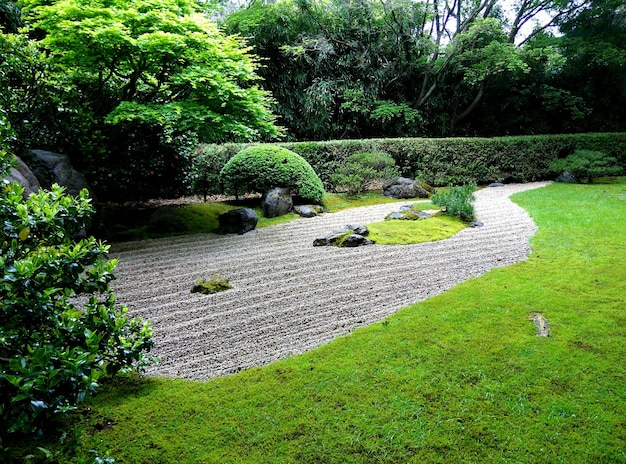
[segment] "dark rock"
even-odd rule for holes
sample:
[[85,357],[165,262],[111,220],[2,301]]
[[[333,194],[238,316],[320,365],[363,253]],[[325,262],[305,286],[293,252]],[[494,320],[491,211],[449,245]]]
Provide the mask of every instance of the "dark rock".
[[470,225],[472,227],[483,227],[484,223],[480,221],[473,221],[475,222],[471,222]]
[[32,193],[36,193],[40,188],[39,181],[33,173],[20,157],[15,157],[18,164],[16,167],[12,167],[6,179],[11,182],[16,181],[24,187],[23,197],[26,198]]
[[495,182],[490,184],[487,186],[493,188],[496,187],[503,187],[505,184],[499,182]]
[[355,234],[366,236],[369,234],[369,231],[365,225],[357,224],[348,224],[347,226],[346,224],[346,229],[350,230]]
[[219,228],[219,233],[225,234],[232,233],[240,234],[240,235],[255,229],[258,222],[258,217],[253,209],[247,208],[239,208],[227,212],[218,216]]
[[391,181],[389,181],[383,184],[383,195],[398,199],[413,198],[428,198],[431,194],[419,183],[421,182],[401,177]]
[[315,239],[312,246],[324,246],[355,247],[372,244],[375,243],[364,236],[370,233],[365,226],[359,225],[348,225],[344,228],[339,230],[335,230]]
[[293,207],[293,201],[290,189],[277,187],[266,192],[263,196],[262,205],[265,217],[270,218],[281,216],[290,212]]
[[578,183],[577,179],[570,173],[567,171],[565,171],[555,179],[555,182],[566,183]]
[[316,205],[299,205],[293,207],[293,211],[302,217],[308,218],[315,217],[322,212],[317,210]]
[[48,189],[55,183],[66,188],[67,193],[74,196],[78,195],[83,188],[90,190],[90,187],[83,175],[72,167],[68,156],[48,151],[40,150],[28,149],[21,155],[24,161],[38,180],[42,187]]

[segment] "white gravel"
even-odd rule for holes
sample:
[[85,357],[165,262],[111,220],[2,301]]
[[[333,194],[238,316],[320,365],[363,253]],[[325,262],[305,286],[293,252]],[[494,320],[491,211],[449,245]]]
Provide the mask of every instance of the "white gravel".
[[[162,361],[148,370],[147,375],[204,379],[222,376],[310,350],[357,328],[383,319],[400,308],[442,292],[465,280],[481,275],[492,269],[525,260],[530,250],[529,241],[537,227],[527,213],[508,199],[510,194],[547,185],[542,182],[483,189],[476,192],[475,210],[484,227],[466,229],[446,240],[407,246],[372,245],[356,248],[312,247],[312,241],[319,235],[350,223],[365,224],[382,220],[386,214],[399,209],[398,203],[358,208],[252,231],[240,236],[207,234],[115,244],[110,255],[119,260],[113,287],[119,303],[130,307],[129,315],[152,320],[155,348],[152,353]],[[235,289],[212,295],[193,294],[189,291],[195,282],[214,273],[228,277]]]

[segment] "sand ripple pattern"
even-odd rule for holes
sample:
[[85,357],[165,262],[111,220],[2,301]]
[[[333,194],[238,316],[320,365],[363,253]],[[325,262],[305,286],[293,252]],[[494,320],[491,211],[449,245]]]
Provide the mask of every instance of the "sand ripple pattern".
[[[313,238],[349,223],[369,223],[382,220],[387,214],[398,209],[398,203],[358,208],[252,231],[242,236],[208,234],[116,244],[110,254],[119,260],[113,287],[119,303],[129,306],[131,315],[152,320],[155,348],[153,352],[162,361],[148,371],[148,375],[200,379],[222,376],[304,352],[363,326],[385,318],[400,308],[442,292],[465,280],[482,275],[491,269],[525,260],[530,250],[529,241],[537,227],[527,213],[508,198],[512,193],[540,187],[547,183],[527,183],[476,191],[476,214],[485,227],[466,229],[446,240],[410,246],[369,246],[357,248],[312,247]],[[190,289],[196,281],[212,274],[228,276],[235,289],[213,295],[191,294]]]

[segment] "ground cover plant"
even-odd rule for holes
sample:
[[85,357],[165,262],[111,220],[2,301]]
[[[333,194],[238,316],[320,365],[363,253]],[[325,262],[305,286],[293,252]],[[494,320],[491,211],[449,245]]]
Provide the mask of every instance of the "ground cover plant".
[[390,220],[367,224],[369,232],[368,238],[380,245],[404,245],[421,243],[442,240],[450,237],[467,227],[467,223],[458,218],[440,214],[437,214],[431,218],[418,220]]
[[[80,420],[90,436],[84,437],[80,448],[108,450],[118,463],[145,462],[298,462],[482,462],[586,463],[626,461],[626,369],[623,363],[626,352],[626,276],[623,231],[626,227],[626,179],[614,184],[576,185],[557,184],[513,196],[532,216],[540,228],[532,241],[533,253],[527,261],[492,271],[427,301],[406,308],[391,317],[306,354],[229,377],[203,382],[151,378],[117,381],[92,402]],[[551,325],[552,337],[538,337],[530,316],[537,311],[544,315]]]

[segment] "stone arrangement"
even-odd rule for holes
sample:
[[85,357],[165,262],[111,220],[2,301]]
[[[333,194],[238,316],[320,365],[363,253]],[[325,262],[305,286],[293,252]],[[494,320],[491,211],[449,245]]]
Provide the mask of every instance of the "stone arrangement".
[[326,246],[349,247],[356,247],[373,244],[374,242],[365,237],[370,233],[366,226],[359,224],[349,224],[341,229],[337,229],[316,238],[313,243],[313,246]]

